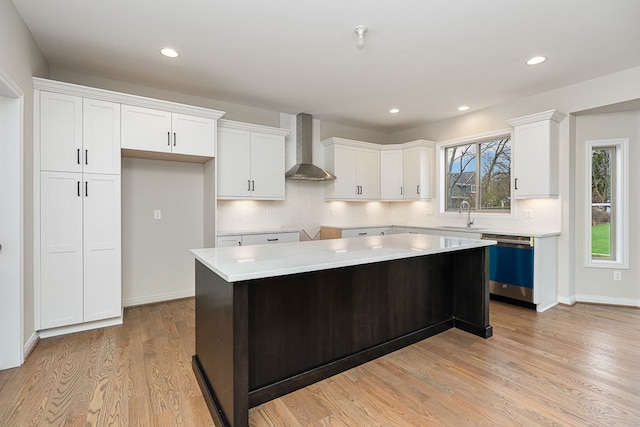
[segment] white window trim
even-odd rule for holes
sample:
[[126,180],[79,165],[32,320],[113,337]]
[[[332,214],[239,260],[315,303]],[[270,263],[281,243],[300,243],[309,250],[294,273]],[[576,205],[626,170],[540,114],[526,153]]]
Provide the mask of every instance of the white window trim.
[[[507,135],[508,134],[513,142],[513,127],[503,129],[445,141],[440,142],[436,144],[438,156],[436,175],[436,184],[438,189],[439,199],[438,217],[457,217],[459,212],[446,211],[445,207],[446,201],[446,195],[445,182],[443,175],[445,168],[445,149],[451,146],[460,145],[482,141]],[[516,200],[513,195],[514,193],[513,182],[511,185],[511,202],[510,213],[496,213],[480,211],[473,211],[474,217],[493,218],[499,219],[516,218]]]
[[[586,141],[585,156],[585,174],[584,213],[584,234],[585,238],[584,251],[585,267],[596,268],[608,268],[629,269],[629,240],[628,236],[629,224],[629,139],[625,138],[619,139],[597,140]],[[592,150],[598,147],[616,147],[616,196],[615,200],[616,206],[615,212],[616,232],[615,240],[616,246],[615,250],[616,258],[609,260],[593,260],[592,255],[592,240],[591,229],[592,225],[591,210],[591,200]]]

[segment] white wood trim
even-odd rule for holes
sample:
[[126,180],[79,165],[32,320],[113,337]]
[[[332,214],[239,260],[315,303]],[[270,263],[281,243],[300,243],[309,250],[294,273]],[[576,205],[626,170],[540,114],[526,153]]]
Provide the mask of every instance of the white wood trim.
[[582,294],[576,294],[576,301],[580,302],[598,304],[604,304],[609,305],[620,306],[635,307],[640,308],[640,299],[627,298],[619,297],[613,297],[592,295]]
[[113,326],[120,325],[124,322],[122,313],[119,317],[112,318],[98,321],[83,323],[55,328],[48,329],[39,331],[40,338],[46,338],[73,333],[108,327]]
[[256,132],[275,135],[280,136],[285,136],[290,135],[291,131],[287,129],[241,122],[224,119],[219,119],[217,123],[219,128],[228,128],[247,131]]
[[361,141],[342,138],[336,137],[333,137],[320,141],[323,146],[325,147],[337,144],[345,146],[349,146],[359,148],[363,148],[376,150],[380,151],[380,147],[384,144],[376,144],[368,142]]
[[558,303],[561,304],[565,305],[572,306],[577,302],[576,300],[576,296],[574,295],[572,295],[568,297],[558,297]]
[[398,144],[373,144],[378,146],[378,149],[382,151],[393,150],[401,150],[419,147],[435,147],[436,143],[435,142],[422,139]]
[[554,109],[542,112],[516,118],[505,121],[512,126],[518,126],[526,124],[533,123],[541,121],[550,120],[559,123],[567,117],[567,114]]
[[124,299],[123,302],[124,307],[129,307],[148,304],[179,299],[187,298],[195,296],[195,290],[189,290],[187,291],[173,292],[169,293],[159,294],[142,297],[137,297]]
[[25,360],[28,356],[33,350],[40,339],[38,334],[35,330],[24,344],[23,352],[23,356]]
[[[585,237],[584,252],[584,264],[586,268],[629,269],[629,235],[629,188],[630,184],[629,177],[629,138],[618,138],[617,139],[595,140],[586,141],[585,152],[585,174],[584,209],[585,214],[583,232]],[[615,220],[617,224],[615,241],[616,245],[616,260],[592,260],[591,217],[591,185],[592,151],[594,147],[616,147],[616,164],[617,176],[616,201],[617,207]]]
[[211,109],[155,99],[134,95],[83,86],[74,84],[39,78],[33,77],[34,89],[49,91],[106,101],[136,106],[168,111],[202,117],[217,119],[223,116],[226,112]]
[[24,362],[23,346],[24,334],[24,252],[23,229],[24,205],[23,174],[24,154],[23,150],[24,130],[24,93],[4,71],[0,69],[0,95],[2,99],[0,109],[2,123],[0,167],[0,180],[3,186],[0,190],[0,206],[3,206],[0,217],[3,249],[0,255],[3,259],[0,275],[1,284],[0,289],[0,369],[4,369],[19,366]]

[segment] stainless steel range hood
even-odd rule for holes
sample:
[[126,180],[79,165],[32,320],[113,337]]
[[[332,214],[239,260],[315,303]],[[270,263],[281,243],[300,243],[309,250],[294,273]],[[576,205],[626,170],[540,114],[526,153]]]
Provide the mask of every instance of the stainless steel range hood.
[[317,181],[323,181],[336,179],[335,176],[312,164],[312,115],[304,113],[298,113],[296,123],[296,163],[285,175],[286,179],[291,179]]

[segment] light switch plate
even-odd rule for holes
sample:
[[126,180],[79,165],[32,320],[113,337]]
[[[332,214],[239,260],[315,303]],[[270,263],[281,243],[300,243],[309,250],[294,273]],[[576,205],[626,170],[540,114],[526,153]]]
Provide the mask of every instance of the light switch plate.
[[157,209],[155,210],[154,211],[154,219],[158,219],[157,220],[161,219],[161,210]]

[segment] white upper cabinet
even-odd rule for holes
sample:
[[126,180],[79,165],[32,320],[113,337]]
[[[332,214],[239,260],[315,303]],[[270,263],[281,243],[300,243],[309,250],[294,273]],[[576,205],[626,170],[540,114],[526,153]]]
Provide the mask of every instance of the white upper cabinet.
[[172,115],[172,126],[173,140],[171,149],[173,153],[211,157],[215,157],[215,123],[214,119],[174,113]]
[[120,174],[121,163],[120,144],[120,104],[84,98],[83,103],[83,150],[82,154],[83,160],[83,173]]
[[325,185],[325,198],[333,200],[380,200],[380,151],[372,144],[338,138],[331,138],[322,142],[325,147],[325,169],[336,176],[335,180],[328,181]]
[[119,174],[121,162],[120,151],[120,104],[43,91],[40,95],[40,170],[74,172]]
[[129,105],[122,105],[122,139],[121,148],[126,149],[209,157],[215,157],[215,120],[211,118],[200,117]]
[[544,112],[506,121],[514,127],[512,169],[514,197],[522,199],[527,198],[545,198],[558,196],[558,187],[559,165],[558,161],[559,149],[559,124],[567,115],[552,109]]
[[218,129],[217,170],[217,198],[222,199],[247,199],[280,200],[285,199],[285,136],[290,132],[282,129],[225,120],[220,120]]
[[403,150],[385,150],[380,152],[381,186],[381,200],[403,200],[405,190],[404,185],[403,168]]
[[83,160],[81,156],[83,147],[82,140],[82,121],[83,105],[81,97],[42,91],[40,95],[40,169],[47,170],[73,172],[81,172]]
[[434,183],[435,169],[434,148],[432,143],[424,141],[419,143],[422,145],[404,149],[404,161],[403,165],[404,175],[404,200],[415,200],[430,199],[434,197]]

